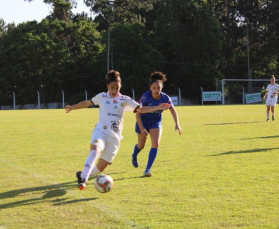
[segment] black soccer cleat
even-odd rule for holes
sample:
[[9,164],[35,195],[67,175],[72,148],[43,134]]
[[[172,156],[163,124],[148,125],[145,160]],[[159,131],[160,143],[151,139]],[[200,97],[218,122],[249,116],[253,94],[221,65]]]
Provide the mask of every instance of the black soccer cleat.
[[81,175],[82,171],[78,171],[77,173],[76,171],[76,177],[78,180],[78,184],[81,183],[82,179]]
[[275,117],[273,115],[272,118],[273,122],[275,119]]
[[84,179],[83,178],[79,184],[78,183],[78,188],[81,190],[85,190],[87,185],[87,181]]

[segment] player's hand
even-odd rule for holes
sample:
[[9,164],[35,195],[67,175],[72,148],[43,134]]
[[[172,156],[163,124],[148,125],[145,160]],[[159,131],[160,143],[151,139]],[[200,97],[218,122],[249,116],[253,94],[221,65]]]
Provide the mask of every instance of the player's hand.
[[183,134],[182,133],[182,131],[181,127],[176,125],[175,127],[175,131],[178,130],[179,131],[179,135]]
[[69,113],[72,109],[70,105],[68,105],[65,107],[66,113]]
[[146,129],[142,129],[144,130],[141,130],[141,135],[149,136],[148,135],[148,133]]
[[167,103],[163,103],[159,105],[159,109],[162,110],[166,110],[170,108],[171,106],[172,105]]

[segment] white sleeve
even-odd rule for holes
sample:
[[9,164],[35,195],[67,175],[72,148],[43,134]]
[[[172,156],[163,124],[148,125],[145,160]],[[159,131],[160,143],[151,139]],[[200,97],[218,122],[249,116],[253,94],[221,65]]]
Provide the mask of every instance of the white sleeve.
[[98,94],[90,100],[95,104],[93,105],[100,105],[101,100],[103,96],[103,93],[100,93]]
[[129,111],[134,111],[139,105],[138,103],[131,98],[127,96],[126,98],[127,98],[124,110],[124,112]]

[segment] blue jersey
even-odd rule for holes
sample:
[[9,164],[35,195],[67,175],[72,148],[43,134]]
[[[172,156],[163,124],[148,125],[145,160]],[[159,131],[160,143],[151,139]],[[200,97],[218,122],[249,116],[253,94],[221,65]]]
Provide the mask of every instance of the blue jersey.
[[[171,98],[166,94],[162,92],[161,93],[161,97],[159,100],[155,100],[152,96],[152,91],[147,91],[149,92],[144,93],[139,102],[141,106],[157,106],[163,103],[167,103],[171,104],[171,105],[170,109],[173,106]],[[162,114],[163,110],[157,110],[157,111],[150,113],[141,114],[141,117],[143,125],[149,125],[155,123],[161,123],[162,121]]]

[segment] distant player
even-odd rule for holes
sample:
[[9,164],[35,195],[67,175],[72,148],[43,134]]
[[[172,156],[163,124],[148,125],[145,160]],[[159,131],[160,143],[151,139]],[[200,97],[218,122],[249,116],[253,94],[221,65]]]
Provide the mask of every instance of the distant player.
[[271,82],[268,86],[267,86],[265,95],[264,95],[263,99],[266,99],[267,113],[266,112],[267,120],[268,122],[269,120],[269,116],[270,110],[271,108],[272,115],[272,119],[274,122],[275,118],[275,108],[277,101],[278,95],[279,85],[275,83],[276,80],[274,75],[272,75]]
[[265,104],[265,99],[264,98],[266,91],[265,87],[263,85],[261,91],[262,104]]
[[[151,169],[156,157],[158,152],[158,148],[160,144],[162,133],[162,114],[163,110],[157,110],[154,112],[143,114],[137,112],[136,116],[137,120],[136,125],[136,132],[138,136],[138,144],[134,146],[134,151],[132,155],[132,163],[134,167],[138,168],[138,162],[137,157],[139,153],[145,146],[148,135],[150,135],[152,145],[150,150],[149,155],[147,166],[144,172],[143,176],[148,177],[152,176]],[[150,91],[144,93],[139,102],[141,106],[149,106],[153,107],[163,103],[168,103],[171,105],[170,110],[174,120],[175,124],[175,130],[178,130],[180,136],[182,134],[182,130],[179,124],[178,116],[176,111],[169,96],[162,92],[163,82],[167,80],[165,75],[161,72],[153,72],[150,77]]]
[[[74,109],[87,108],[93,105],[99,105],[99,112],[100,120],[96,125],[92,135],[90,149],[90,153],[86,161],[83,172],[80,171],[76,173],[78,181],[78,188],[83,191],[86,187],[89,176],[95,176],[104,170],[114,159],[120,147],[120,140],[122,139],[123,121],[123,116],[126,111],[131,111],[144,113],[149,112],[153,112],[159,110],[165,110],[170,108],[169,104],[163,103],[157,106],[151,107],[142,107],[130,97],[120,94],[120,90],[122,85],[121,82],[120,73],[116,71],[112,70],[106,75],[108,92],[103,92],[98,94],[90,100],[81,102],[74,105],[67,105],[65,108],[67,113]],[[97,164],[94,164],[100,155],[100,158]]]

